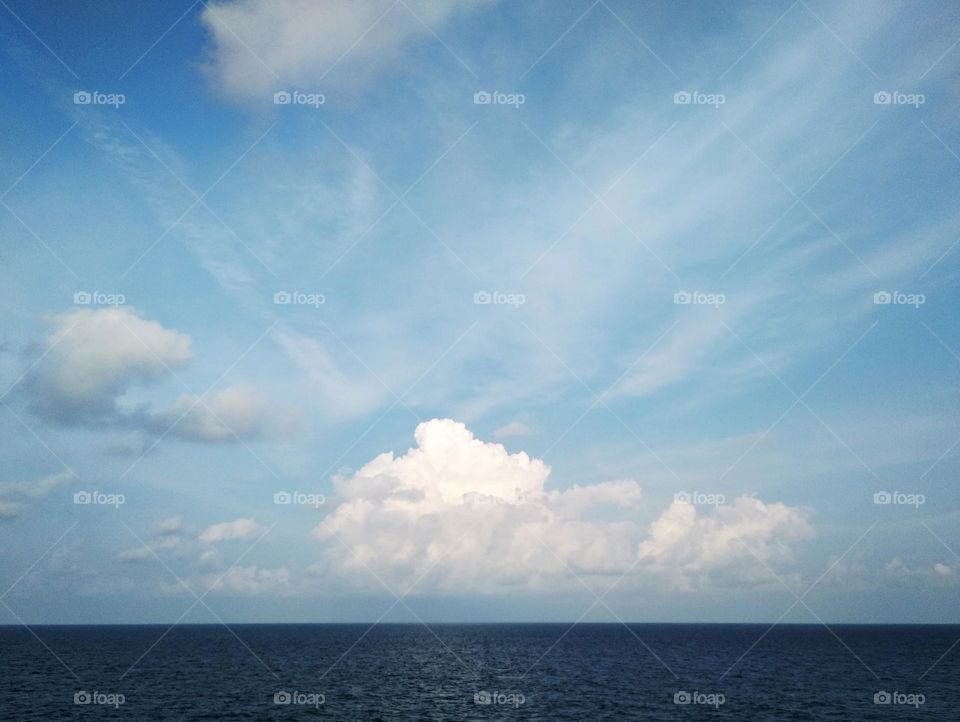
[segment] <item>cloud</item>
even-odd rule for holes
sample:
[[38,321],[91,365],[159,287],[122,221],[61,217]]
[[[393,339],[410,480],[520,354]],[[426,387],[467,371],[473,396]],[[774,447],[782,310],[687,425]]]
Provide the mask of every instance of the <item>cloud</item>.
[[153,558],[155,553],[181,548],[184,543],[182,537],[171,535],[167,535],[156,539],[151,540],[147,542],[148,546],[141,545],[129,548],[120,552],[116,557],[122,561],[139,561]]
[[53,316],[51,320],[54,330],[46,342],[47,355],[41,363],[31,385],[34,392],[36,410],[46,417],[62,422],[70,422],[93,417],[108,417],[117,413],[117,399],[135,384],[147,384],[163,378],[190,357],[190,338],[141,317],[137,311],[129,307],[82,309]]
[[257,390],[246,386],[230,386],[200,401],[194,396],[187,394],[181,396],[175,403],[152,417],[157,431],[161,433],[170,427],[172,435],[187,440],[213,442],[263,438],[291,433],[299,427],[300,417],[295,411],[276,408]]
[[770,582],[769,575],[758,561],[747,564],[750,553],[736,542],[746,543],[767,565],[780,565],[791,558],[786,543],[810,534],[804,513],[781,504],[768,504],[746,497],[701,518],[691,505],[674,504],[651,526],[647,540],[638,520],[642,495],[638,482],[629,479],[573,486],[565,490],[546,490],[550,467],[524,453],[508,454],[502,445],[477,440],[464,424],[445,418],[421,423],[415,430],[416,446],[401,457],[382,453],[348,478],[335,480],[342,502],[314,531],[315,538],[328,542],[325,559],[330,571],[357,580],[379,576],[397,592],[418,580],[417,591],[494,592],[519,589],[548,590],[576,583],[575,577],[604,576],[609,583],[626,574],[635,581],[641,575],[671,587],[689,588],[710,582]]
[[140,561],[152,558],[155,553],[176,549],[182,549],[189,544],[180,534],[184,529],[183,516],[174,516],[161,519],[150,526],[151,535],[146,544],[140,544],[122,551],[116,557],[122,561]]
[[292,330],[285,329],[276,333],[276,340],[279,346],[302,373],[304,393],[312,394],[332,413],[343,416],[356,416],[375,410],[389,392],[380,383],[370,379],[369,371],[365,370],[363,374],[352,374],[342,369],[336,360],[323,344],[316,340]]
[[[173,369],[189,359],[191,339],[187,335],[167,329],[156,322],[145,319],[132,307],[75,310],[53,316],[54,333],[46,340],[46,352],[28,386],[35,410],[44,418],[66,424],[97,423],[118,425],[160,436],[170,435],[184,440],[214,442],[264,438],[289,435],[300,427],[302,417],[296,410],[276,407],[256,389],[245,385],[230,386],[199,400],[193,395],[183,394],[175,402],[155,412],[145,405],[135,408],[124,407],[120,398],[132,388],[156,382],[173,375]],[[140,439],[120,439],[117,448],[120,453],[144,453],[147,441]]]
[[[208,4],[200,18],[212,41],[206,69],[219,90],[232,99],[271,101],[273,92],[285,88],[315,91],[335,80],[355,86],[383,69],[391,67],[409,42],[438,31],[455,16],[464,14],[487,0],[410,0],[409,9],[390,0],[354,0],[347,2],[332,0],[233,0]],[[337,75],[325,76],[335,67],[339,67]]]
[[497,438],[508,438],[528,435],[531,430],[526,424],[521,421],[515,419],[500,427],[493,432],[493,436]]
[[249,518],[240,518],[233,521],[220,523],[209,526],[200,536],[200,541],[207,543],[214,543],[227,540],[247,539],[253,537],[262,535],[268,529]]
[[222,565],[223,561],[217,549],[211,548],[203,552],[200,557],[200,564],[209,567],[218,567]]
[[74,475],[68,470],[63,472],[27,482],[6,482],[0,483],[0,519],[11,519],[17,517],[27,506],[32,501],[46,496],[70,482]]
[[183,527],[183,516],[174,516],[159,520],[153,526],[153,530],[155,534],[164,535],[173,534],[179,532]]
[[277,594],[281,593],[291,585],[291,573],[286,566],[267,568],[252,565],[234,567],[222,575],[214,574],[208,575],[203,579],[204,589],[229,592],[241,595]]
[[779,503],[767,504],[755,498],[744,496],[727,505],[719,505],[712,516],[701,516],[695,506],[688,502],[676,501],[651,525],[648,538],[638,548],[642,568],[656,570],[674,588],[688,591],[709,581],[725,585],[776,581],[770,569],[792,558],[788,543],[812,536],[812,530],[803,511]]
[[955,567],[943,562],[936,562],[931,565],[917,564],[913,566],[898,555],[884,562],[875,558],[869,559],[862,553],[849,558],[831,559],[827,568],[828,574],[825,578],[824,583],[834,588],[849,591],[877,591],[887,589],[907,589],[955,587],[960,581]]

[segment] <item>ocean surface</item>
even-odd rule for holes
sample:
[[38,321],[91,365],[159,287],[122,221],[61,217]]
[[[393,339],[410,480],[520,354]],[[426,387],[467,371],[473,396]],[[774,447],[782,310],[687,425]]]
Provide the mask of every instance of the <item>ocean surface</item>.
[[323,718],[341,720],[675,720],[679,719],[804,720],[960,719],[960,643],[960,626],[834,626],[694,624],[586,624],[408,625],[296,625],[76,626],[0,626],[0,720],[278,720]]

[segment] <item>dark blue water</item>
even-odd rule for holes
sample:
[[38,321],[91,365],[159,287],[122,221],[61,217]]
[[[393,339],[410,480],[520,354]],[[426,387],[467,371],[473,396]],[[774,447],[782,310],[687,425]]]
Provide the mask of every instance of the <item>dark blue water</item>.
[[960,720],[960,644],[943,657],[960,636],[960,626],[833,626],[832,631],[820,626],[723,625],[653,624],[615,625],[497,625],[335,625],[232,625],[232,632],[223,626],[45,626],[0,628],[0,720],[122,719],[127,720],[265,720],[324,718],[342,720],[592,720],[596,719],[877,720],[929,719]]

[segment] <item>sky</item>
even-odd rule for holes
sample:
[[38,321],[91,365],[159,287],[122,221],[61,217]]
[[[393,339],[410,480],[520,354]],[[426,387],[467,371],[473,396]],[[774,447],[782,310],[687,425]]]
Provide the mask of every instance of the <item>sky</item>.
[[960,6],[951,2],[689,2],[441,0],[239,0],[55,3],[2,0],[0,53],[0,623],[437,622],[468,621],[955,622],[960,581],[960,328],[958,308],[960,152]]

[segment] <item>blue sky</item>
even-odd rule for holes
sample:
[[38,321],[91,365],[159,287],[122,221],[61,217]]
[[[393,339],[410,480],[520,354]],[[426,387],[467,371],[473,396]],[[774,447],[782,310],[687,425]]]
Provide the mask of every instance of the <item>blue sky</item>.
[[[694,3],[431,1],[328,3],[276,2],[37,4],[8,0],[0,12],[3,39],[0,177],[2,265],[0,576],[4,581],[0,622],[346,621],[577,620],[714,621],[842,621],[953,622],[960,567],[958,472],[960,328],[957,323],[960,8],[951,3]],[[283,491],[323,500],[322,504],[274,503]]]

